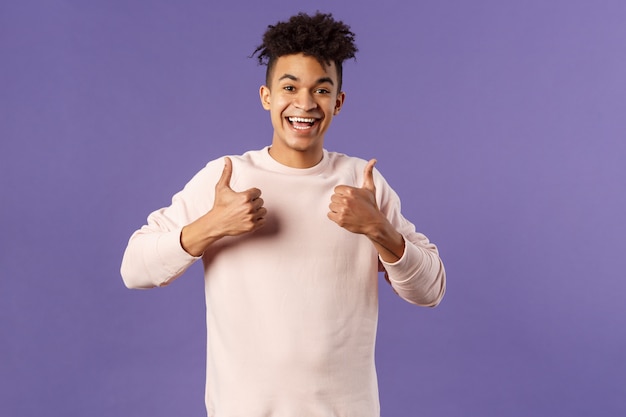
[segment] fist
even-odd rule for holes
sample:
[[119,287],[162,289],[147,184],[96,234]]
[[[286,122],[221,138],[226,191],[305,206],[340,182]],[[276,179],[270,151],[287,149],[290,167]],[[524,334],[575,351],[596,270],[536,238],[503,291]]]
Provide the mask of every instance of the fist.
[[225,157],[225,165],[221,176],[215,187],[215,199],[212,211],[216,219],[216,223],[221,229],[219,234],[223,236],[234,236],[253,231],[261,227],[265,224],[265,218],[267,211],[263,206],[264,202],[261,196],[261,191],[257,188],[251,188],[242,192],[237,192],[229,188],[233,170],[231,158]]
[[344,185],[338,185],[334,190],[329,208],[328,218],[340,226],[351,232],[368,235],[374,232],[381,221],[382,214],[378,208],[376,201],[376,190],[373,177],[373,170],[376,160],[372,159],[367,164],[364,171],[364,179],[361,188]]

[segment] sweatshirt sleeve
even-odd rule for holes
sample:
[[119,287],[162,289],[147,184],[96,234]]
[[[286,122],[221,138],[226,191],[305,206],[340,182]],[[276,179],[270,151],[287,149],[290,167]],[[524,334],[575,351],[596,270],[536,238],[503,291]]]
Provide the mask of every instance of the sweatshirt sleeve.
[[443,297],[446,289],[446,276],[444,267],[437,248],[425,235],[416,231],[414,225],[401,214],[399,197],[382,178],[381,185],[377,187],[377,191],[381,191],[379,195],[381,209],[398,232],[403,236],[405,243],[404,253],[400,259],[393,263],[384,262],[379,256],[380,262],[385,271],[386,278],[399,296],[409,302],[421,306],[433,307],[439,304]]
[[120,271],[125,285],[129,288],[149,288],[167,285],[180,276],[200,257],[191,256],[181,247],[180,236],[183,227],[197,219],[211,208],[214,195],[214,185],[215,172],[219,173],[219,164],[210,163],[202,170],[179,192],[173,196],[171,205],[153,212],[148,216],[147,223],[131,235],[123,257]]

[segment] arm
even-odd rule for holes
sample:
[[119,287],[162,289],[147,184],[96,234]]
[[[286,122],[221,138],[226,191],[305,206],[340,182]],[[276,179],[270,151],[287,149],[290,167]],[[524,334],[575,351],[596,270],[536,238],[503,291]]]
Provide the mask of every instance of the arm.
[[[170,206],[150,214],[147,224],[131,236],[122,261],[121,272],[125,285],[130,288],[148,288],[167,285],[182,274],[189,266],[199,259],[207,248],[215,242],[225,236],[233,236],[253,231],[263,226],[266,212],[258,189],[253,188],[242,192],[235,192],[230,187],[232,172],[232,161],[226,157],[223,171],[212,193],[209,185],[217,175],[216,164],[210,164],[187,184],[183,190],[175,195]],[[211,210],[206,208],[210,201],[214,201]]]
[[387,262],[380,258],[385,273],[385,277],[399,296],[411,303],[422,306],[431,307],[437,306],[443,298],[446,288],[446,276],[444,267],[435,245],[430,242],[427,237],[414,231],[407,233],[406,245],[403,255],[398,261],[391,263]]
[[186,253],[180,244],[180,236],[181,228],[160,227],[159,224],[167,223],[165,216],[167,208],[150,214],[147,224],[132,234],[124,253],[120,271],[125,285],[129,288],[149,288],[167,285],[184,273],[186,269],[194,263],[198,258]]
[[331,198],[330,210],[328,217],[342,227],[354,233],[363,234],[369,238],[379,253],[379,259],[384,268],[386,276],[396,292],[407,301],[422,306],[436,306],[441,300],[445,292],[445,271],[436,247],[422,234],[416,232],[414,226],[403,217],[400,211],[400,201],[394,191],[381,179],[379,197],[383,207],[379,208],[377,201],[377,189],[374,179],[373,170],[376,160],[370,160],[365,167],[363,185],[359,188],[342,185],[335,188],[335,192]]
[[230,187],[230,182],[232,175],[232,161],[226,156],[222,175],[215,187],[215,196],[213,208],[195,221],[182,228],[180,240],[182,248],[192,256],[201,256],[211,244],[226,236],[235,236],[253,231],[263,226],[265,222],[266,209],[264,208],[260,189],[252,188],[242,192],[235,192]]

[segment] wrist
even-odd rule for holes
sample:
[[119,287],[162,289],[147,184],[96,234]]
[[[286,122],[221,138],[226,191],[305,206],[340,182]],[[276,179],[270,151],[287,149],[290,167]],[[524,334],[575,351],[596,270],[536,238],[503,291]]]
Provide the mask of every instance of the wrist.
[[194,222],[182,228],[180,236],[180,242],[181,246],[186,252],[195,257],[202,256],[208,246],[222,237],[221,235],[209,233],[213,229],[205,224],[207,219],[203,216]]
[[385,222],[377,227],[373,228],[372,232],[366,236],[372,241],[379,253],[379,254],[383,261],[393,263],[400,259],[404,253],[405,247],[404,237],[385,219]]

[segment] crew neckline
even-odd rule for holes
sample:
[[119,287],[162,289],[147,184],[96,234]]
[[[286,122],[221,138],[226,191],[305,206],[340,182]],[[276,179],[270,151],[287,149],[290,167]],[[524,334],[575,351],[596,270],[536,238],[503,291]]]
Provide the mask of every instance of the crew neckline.
[[329,157],[327,149],[323,149],[323,155],[321,161],[313,167],[307,168],[295,168],[284,165],[277,161],[270,155],[269,150],[271,146],[269,145],[262,149],[261,154],[264,164],[273,171],[285,174],[294,175],[315,175],[324,171],[328,165]]

